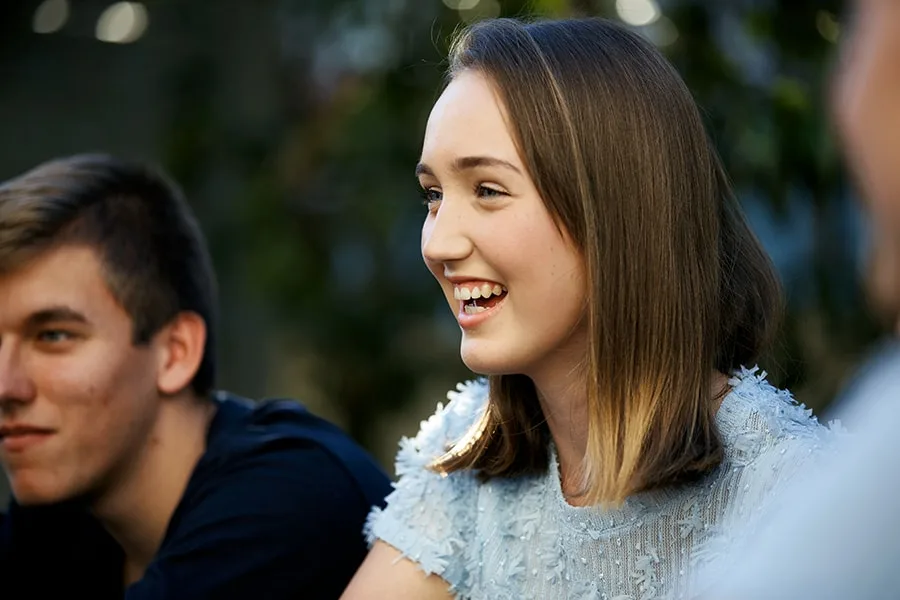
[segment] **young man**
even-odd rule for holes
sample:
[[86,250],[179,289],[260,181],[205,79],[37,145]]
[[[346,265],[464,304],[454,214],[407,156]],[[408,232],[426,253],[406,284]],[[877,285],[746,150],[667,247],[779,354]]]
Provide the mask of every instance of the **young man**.
[[[900,598],[900,511],[896,510],[900,491],[900,429],[896,423],[900,410],[900,348],[896,343],[867,365],[858,381],[839,404],[835,415],[845,421],[851,434],[832,460],[824,464],[821,472],[796,484],[782,500],[783,509],[770,518],[764,531],[745,548],[734,548],[734,566],[703,600],[876,600]],[[848,162],[857,180],[870,216],[872,235],[867,283],[871,302],[890,330],[900,334],[900,171],[900,3],[895,0],[857,0],[852,3],[854,14],[835,84],[833,107]]]
[[71,594],[98,599],[337,598],[367,552],[361,531],[367,512],[389,492],[389,480],[366,453],[335,427],[288,400],[255,404],[214,390],[216,365],[213,352],[216,299],[214,276],[203,236],[180,192],[160,175],[141,166],[100,155],[82,155],[49,162],[0,186],[0,458],[15,498],[7,515],[0,515],[0,598],[61,598]]

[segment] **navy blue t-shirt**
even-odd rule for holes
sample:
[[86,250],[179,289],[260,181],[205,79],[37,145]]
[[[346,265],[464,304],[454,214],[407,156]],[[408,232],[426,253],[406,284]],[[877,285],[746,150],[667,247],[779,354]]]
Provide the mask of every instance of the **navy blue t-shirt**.
[[361,529],[372,505],[381,505],[391,489],[387,476],[363,450],[335,426],[315,416],[295,402],[283,400],[257,403],[221,394],[215,400],[219,406],[209,428],[207,448],[196,467],[169,524],[160,549],[141,580],[123,590],[123,552],[94,518],[76,504],[24,508],[13,503],[6,515],[0,514],[0,596],[3,600],[81,596],[97,600],[157,600],[338,598],[367,552]]

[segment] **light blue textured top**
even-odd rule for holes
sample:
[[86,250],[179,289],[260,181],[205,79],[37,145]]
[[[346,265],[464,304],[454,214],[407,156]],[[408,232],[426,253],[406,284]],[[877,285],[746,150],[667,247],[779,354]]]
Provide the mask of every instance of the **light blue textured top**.
[[827,463],[791,483],[777,511],[767,517],[758,534],[728,548],[736,563],[704,596],[702,600],[877,600],[900,599],[900,509],[900,469],[897,464],[900,448],[896,422],[900,406],[900,339],[885,348],[860,370],[856,379],[833,411],[846,421],[853,434],[842,439]]
[[449,404],[423,423],[417,437],[401,439],[396,465],[398,480],[384,510],[374,509],[365,528],[370,543],[379,538],[394,547],[428,573],[440,575],[459,598],[499,600],[503,599],[646,600],[688,598],[696,592],[695,575],[705,569],[707,574],[715,570],[718,558],[725,555],[729,533],[754,521],[775,496],[776,487],[808,466],[835,434],[817,422],[809,410],[795,403],[788,392],[775,389],[756,368],[735,373],[716,418],[724,444],[724,461],[700,482],[641,493],[627,499],[620,509],[570,506],[562,494],[556,457],[552,445],[548,473],[479,482],[472,472],[463,471],[441,476],[426,467],[466,432],[487,404],[487,386],[485,381],[467,382],[448,394]]

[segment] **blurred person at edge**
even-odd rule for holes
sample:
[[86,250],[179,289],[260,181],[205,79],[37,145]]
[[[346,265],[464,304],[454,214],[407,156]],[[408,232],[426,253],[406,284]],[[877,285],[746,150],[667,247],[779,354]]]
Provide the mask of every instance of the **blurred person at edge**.
[[721,578],[702,600],[892,600],[900,598],[900,435],[896,421],[900,413],[900,347],[895,337],[900,330],[900,109],[900,3],[895,0],[856,0],[852,5],[830,99],[836,126],[843,144],[845,157],[858,185],[871,228],[866,284],[871,304],[894,337],[859,373],[835,404],[832,414],[844,421],[851,434],[840,441],[838,453],[818,470],[790,487],[763,532],[734,548],[733,568]]
[[0,459],[14,497],[8,512],[0,515],[0,599],[63,598],[154,600],[337,598],[367,553],[362,530],[367,513],[390,491],[389,480],[369,456],[336,427],[289,400],[254,402],[215,389],[216,284],[204,237],[180,190],[161,173],[146,166],[103,155],[78,155],[50,161],[0,185]]
[[471,370],[488,378],[460,385],[412,440],[403,440],[396,464],[399,481],[384,510],[374,510],[367,528],[373,549],[345,593],[347,600],[444,598],[566,600],[676,598],[691,591],[699,566],[716,557],[709,544],[733,520],[751,519],[781,483],[804,471],[834,436],[753,365],[777,324],[781,305],[779,285],[770,261],[746,223],[692,97],[677,72],[647,40],[614,22],[597,19],[526,22],[501,18],[481,22],[464,31],[451,50],[448,83],[430,113],[416,174],[426,203],[420,250],[461,329],[461,358]]

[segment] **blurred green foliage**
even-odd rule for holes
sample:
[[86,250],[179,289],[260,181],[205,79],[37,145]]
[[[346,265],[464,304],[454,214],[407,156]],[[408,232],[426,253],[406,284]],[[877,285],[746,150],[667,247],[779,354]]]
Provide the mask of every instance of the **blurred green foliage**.
[[[284,129],[272,131],[270,139],[246,149],[246,199],[236,238],[260,294],[275,301],[282,310],[281,321],[294,329],[293,342],[314,350],[316,368],[312,372],[329,399],[340,404],[351,434],[372,445],[372,422],[383,413],[400,409],[411,400],[424,373],[444,379],[447,385],[466,374],[455,355],[456,334],[439,292],[418,261],[417,224],[422,218],[412,174],[427,113],[440,85],[447,38],[460,24],[460,13],[435,3],[432,17],[423,3],[408,4],[402,17],[385,26],[401,44],[391,64],[370,72],[346,71],[322,105],[314,97],[295,100],[303,110],[286,109]],[[791,301],[780,342],[765,363],[777,383],[789,386],[808,404],[824,408],[877,330],[863,309],[856,282],[855,247],[834,224],[834,209],[848,195],[829,125],[825,100],[829,66],[836,49],[816,24],[839,13],[836,1],[782,1],[733,3],[689,1],[663,4],[663,13],[677,29],[677,40],[663,48],[691,87],[738,190],[763,200],[777,220],[786,217],[792,202],[808,201],[812,220],[812,245],[804,271],[784,274]],[[545,0],[531,3],[504,1],[502,15],[616,15],[612,2]],[[354,3],[338,1],[319,15],[326,22]],[[287,2],[287,14],[305,15],[307,2]],[[304,66],[295,62],[291,76],[303,78]]]
[[[151,16],[166,13],[169,21],[152,22],[146,42],[178,56],[164,74],[164,99],[156,158],[182,183],[204,222],[222,280],[225,383],[237,383],[243,392],[292,394],[334,419],[388,463],[399,433],[411,434],[456,380],[471,376],[458,359],[458,330],[438,289],[420,261],[418,235],[424,213],[413,176],[427,114],[441,86],[448,36],[466,21],[497,12],[497,2],[483,0],[473,10],[457,11],[436,0],[271,0],[249,3],[233,0],[214,3],[147,0]],[[811,407],[825,408],[879,332],[866,312],[857,281],[859,257],[849,193],[830,127],[825,99],[840,26],[838,0],[661,0],[662,19],[639,30],[658,42],[692,89],[742,200],[769,228],[762,240],[776,253],[804,238],[806,245],[780,264],[790,302],[782,337],[762,366]],[[604,0],[500,0],[502,16],[616,16],[615,2]],[[0,11],[3,65],[13,64],[30,50],[20,29],[36,2],[4,2]],[[236,114],[229,99],[235,90],[253,102],[252,117]]]

